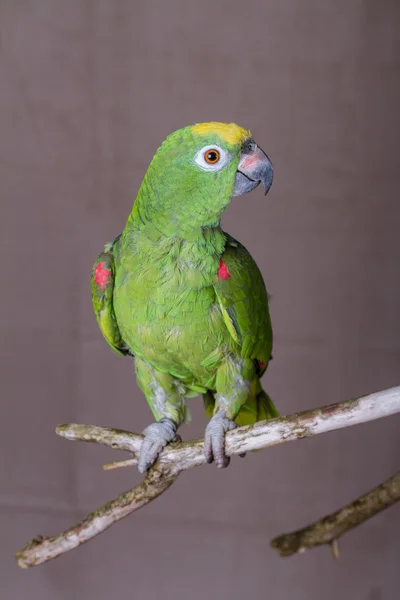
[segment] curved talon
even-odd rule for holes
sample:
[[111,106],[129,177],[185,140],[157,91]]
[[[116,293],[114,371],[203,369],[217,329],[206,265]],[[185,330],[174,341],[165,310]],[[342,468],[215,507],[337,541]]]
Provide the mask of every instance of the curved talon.
[[237,427],[237,424],[226,417],[223,412],[217,412],[211,419],[206,428],[204,442],[204,451],[205,457],[208,463],[212,463],[214,460],[218,468],[226,468],[230,462],[230,458],[225,455],[225,433]]
[[138,466],[139,473],[145,473],[154,463],[165,446],[172,441],[180,441],[180,436],[176,435],[177,427],[173,420],[166,417],[159,421],[150,425],[143,431],[144,439],[141,445]]

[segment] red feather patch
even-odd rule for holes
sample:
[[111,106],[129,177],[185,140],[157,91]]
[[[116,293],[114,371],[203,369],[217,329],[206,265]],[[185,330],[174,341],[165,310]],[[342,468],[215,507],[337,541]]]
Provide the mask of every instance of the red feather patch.
[[226,280],[230,278],[231,276],[227,266],[221,257],[218,270],[218,279],[221,280]]
[[99,286],[101,290],[104,290],[108,282],[109,277],[111,274],[111,269],[109,269],[105,268],[106,262],[107,261],[103,261],[96,265],[94,272],[95,273],[94,278],[95,283]]

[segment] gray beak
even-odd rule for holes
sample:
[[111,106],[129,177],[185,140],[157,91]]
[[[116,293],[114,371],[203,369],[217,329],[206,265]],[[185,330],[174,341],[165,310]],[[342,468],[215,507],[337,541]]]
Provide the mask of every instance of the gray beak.
[[252,140],[247,140],[243,146],[241,156],[236,174],[234,187],[232,196],[237,196],[248,193],[256,187],[262,182],[264,189],[266,195],[272,185],[273,175],[273,167],[268,157],[262,149],[258,147],[256,143]]

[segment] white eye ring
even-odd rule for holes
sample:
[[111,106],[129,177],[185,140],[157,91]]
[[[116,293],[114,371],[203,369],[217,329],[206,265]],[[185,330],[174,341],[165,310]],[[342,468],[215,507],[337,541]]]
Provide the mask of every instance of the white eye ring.
[[[195,163],[204,170],[209,171],[219,171],[229,162],[230,158],[230,154],[225,150],[215,144],[211,145],[208,145],[199,150],[194,159]],[[205,157],[208,152],[214,150],[219,153],[219,159],[214,163],[207,162]]]

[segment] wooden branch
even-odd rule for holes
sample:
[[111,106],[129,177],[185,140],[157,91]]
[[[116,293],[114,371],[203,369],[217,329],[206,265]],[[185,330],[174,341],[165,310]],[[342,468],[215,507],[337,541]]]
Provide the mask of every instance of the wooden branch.
[[139,463],[137,458],[131,458],[133,459],[129,459],[122,461],[114,461],[107,463],[103,465],[103,470],[112,470],[129,466],[133,466]]
[[[253,425],[238,428],[226,434],[226,454],[230,456],[264,448],[282,443],[316,435],[322,433],[374,420],[400,412],[400,386],[352,400],[346,401],[272,420],[260,421]],[[58,426],[56,432],[67,439],[77,441],[96,442],[117,450],[127,450],[136,455],[139,453],[142,436],[123,430],[87,425],[68,424]],[[203,440],[192,440],[194,441],[169,444],[160,455],[159,463],[181,471],[206,463],[203,453]]]
[[142,435],[137,434],[124,430],[87,425],[69,424],[58,425],[56,429],[57,434],[69,440],[75,441],[77,440],[92,443],[97,443],[105,445],[113,449],[128,451],[137,455],[139,453],[143,437]]
[[[157,462],[149,471],[142,484],[118,497],[87,516],[83,521],[62,533],[51,538],[38,536],[15,554],[20,567],[28,567],[38,565],[74,548],[102,532],[112,524],[153,500],[171,486],[180,472],[206,463],[203,452],[203,440],[195,440],[191,442],[170,444],[164,449]],[[282,418],[259,422],[251,426],[241,427],[226,434],[226,452],[228,456],[236,455],[278,444],[373,420],[400,412],[400,386],[356,399],[306,411]],[[114,449],[129,451],[136,457],[128,463],[135,463],[143,437],[127,431],[87,425],[70,424],[57,426],[57,433],[67,439],[99,443]]]
[[339,557],[338,542],[339,537],[400,500],[400,473],[399,473],[351,503],[343,507],[334,513],[302,529],[293,532],[280,535],[271,541],[271,545],[281,556],[286,557],[316,546],[327,544],[331,546],[335,558]]
[[27,568],[41,564],[81,545],[104,531],[116,522],[149,503],[167,490],[175,480],[177,476],[170,473],[165,469],[161,470],[153,468],[139,485],[132,490],[122,493],[116,498],[91,513],[82,521],[61,533],[52,537],[38,536],[29,542],[24,549],[15,554],[18,564],[21,568]]

